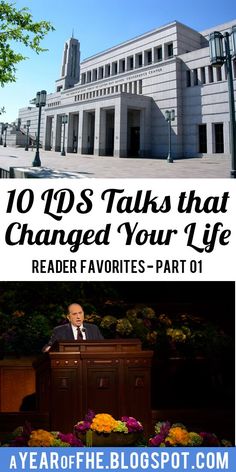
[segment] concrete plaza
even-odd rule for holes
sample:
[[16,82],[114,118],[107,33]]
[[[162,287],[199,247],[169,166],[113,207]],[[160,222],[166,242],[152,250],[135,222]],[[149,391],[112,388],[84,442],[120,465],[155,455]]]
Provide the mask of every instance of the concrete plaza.
[[[169,163],[164,159],[119,158],[88,155],[68,154],[63,158],[58,152],[40,150],[41,168],[31,168],[32,177],[47,178],[230,178],[231,162],[230,158],[220,155],[214,155],[209,157],[182,159],[175,160],[173,163]],[[35,154],[35,150],[30,149],[26,151],[22,148],[4,147],[0,145],[0,168],[8,171],[11,167],[18,168],[31,167]]]

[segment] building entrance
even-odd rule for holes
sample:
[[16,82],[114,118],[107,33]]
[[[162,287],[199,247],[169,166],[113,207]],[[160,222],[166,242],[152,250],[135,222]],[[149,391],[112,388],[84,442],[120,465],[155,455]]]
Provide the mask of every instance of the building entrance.
[[133,155],[139,155],[140,149],[140,127],[131,127],[130,130],[130,154]]
[[131,157],[138,157],[140,154],[140,110],[128,110],[128,125],[127,142],[127,146],[128,156]]
[[78,133],[79,119],[79,115],[78,113],[76,114],[69,114],[69,120],[68,137],[68,141],[67,148],[68,152],[75,153],[77,153],[78,149]]
[[224,153],[224,134],[223,123],[215,123],[214,126],[215,147],[215,153]]
[[93,111],[89,112],[84,112],[83,117],[83,140],[82,153],[85,154],[94,154],[94,147],[95,117],[95,113],[96,112]]
[[114,154],[114,110],[108,110],[110,111],[106,111],[106,142],[105,155],[109,156],[113,156]]

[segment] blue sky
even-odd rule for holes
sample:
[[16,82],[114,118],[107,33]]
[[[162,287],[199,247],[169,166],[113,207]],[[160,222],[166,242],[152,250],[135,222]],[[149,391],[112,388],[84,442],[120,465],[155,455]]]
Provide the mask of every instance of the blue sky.
[[126,40],[175,20],[182,22],[195,29],[200,31],[236,18],[235,0],[228,0],[224,2],[220,0],[197,0],[193,1],[179,0],[83,0],[16,0],[15,4],[18,9],[24,6],[29,8],[35,20],[45,19],[50,20],[56,29],[53,33],[49,33],[44,40],[43,45],[48,51],[38,55],[21,46],[20,51],[29,58],[17,66],[17,81],[0,89],[0,107],[5,106],[7,113],[1,117],[6,122],[14,121],[18,115],[18,109],[29,105],[29,100],[33,98],[38,90],[45,89],[49,92],[55,91],[55,81],[59,76],[61,64],[61,60],[64,43],[71,35],[74,29],[74,36],[80,40],[82,59]]

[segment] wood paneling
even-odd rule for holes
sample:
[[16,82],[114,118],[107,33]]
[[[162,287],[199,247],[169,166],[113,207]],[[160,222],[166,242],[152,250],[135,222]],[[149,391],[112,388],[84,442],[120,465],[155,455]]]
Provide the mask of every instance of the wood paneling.
[[0,361],[0,412],[18,412],[24,406],[23,402],[27,401],[26,397],[35,394],[35,373],[32,364],[33,359],[29,358],[22,358],[16,359],[10,358],[12,359],[5,359]]
[[[142,351],[140,342],[133,340],[106,341],[94,341],[83,343],[60,343],[58,352],[50,352],[35,364],[37,375],[37,390],[38,404],[40,411],[45,411],[45,404],[49,403],[49,408],[52,430],[71,431],[75,423],[83,418],[90,408],[97,413],[110,413],[118,420],[122,415],[135,417],[143,423],[146,433],[150,433],[151,425],[150,380],[150,374],[152,351]],[[50,389],[47,393],[41,386],[45,384],[43,372],[50,372]]]

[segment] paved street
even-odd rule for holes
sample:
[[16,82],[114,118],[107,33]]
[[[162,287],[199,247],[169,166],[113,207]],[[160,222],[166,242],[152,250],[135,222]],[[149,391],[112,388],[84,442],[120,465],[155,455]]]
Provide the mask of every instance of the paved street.
[[[177,160],[173,163],[169,163],[165,160],[153,159],[127,158],[101,157],[86,155],[67,154],[64,158],[57,152],[40,150],[41,168],[34,168],[30,170],[40,178],[60,178],[64,177],[71,178],[230,178],[230,173],[231,165],[230,158],[223,157],[219,155],[201,158],[181,159]],[[7,170],[11,167],[31,167],[35,154],[35,150],[29,149],[28,152],[21,148],[13,148],[0,146],[0,168]]]

